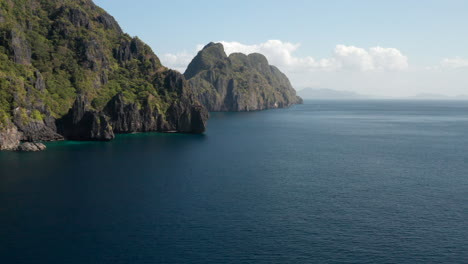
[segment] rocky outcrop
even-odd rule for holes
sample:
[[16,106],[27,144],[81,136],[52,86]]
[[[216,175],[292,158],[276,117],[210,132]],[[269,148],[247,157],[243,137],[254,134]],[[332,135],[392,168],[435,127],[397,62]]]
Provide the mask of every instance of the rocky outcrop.
[[228,57],[224,51],[224,47],[219,43],[210,43],[201,50],[189,65],[184,75],[189,81],[199,101],[211,111],[248,111],[288,107],[294,104],[302,103],[302,99],[297,96],[287,77],[279,69],[274,66],[269,65],[267,60],[263,55],[256,53],[248,55],[237,53],[232,54]]
[[18,128],[13,124],[9,123],[4,127],[0,129],[0,150],[14,150],[23,152],[40,151],[45,150],[46,146],[44,144],[35,142],[28,142],[20,143],[25,138],[22,132],[18,130]]
[[44,93],[46,89],[45,81],[39,70],[35,71],[36,81],[34,82],[34,86],[39,92]]
[[14,123],[22,133],[21,141],[29,141],[33,142],[38,141],[50,141],[63,140],[63,136],[59,135],[56,130],[55,123],[55,118],[48,116],[44,118],[42,116],[38,119],[31,118],[31,111],[20,108],[15,108],[13,119]]
[[11,48],[13,52],[14,58],[15,63],[26,65],[30,65],[31,63],[31,52],[30,45],[26,39],[21,34],[18,30],[11,30]]
[[[27,65],[31,65],[31,46],[25,37],[20,27],[6,28],[0,28],[0,46],[4,47],[6,52],[16,64]],[[0,17],[0,20],[6,21],[4,17]]]
[[121,34],[123,33],[122,30],[119,25],[114,18],[114,17],[106,13],[103,13],[97,17],[97,21],[103,25],[106,30],[112,30],[117,32]]
[[[100,44],[96,39],[89,40],[80,42],[81,52],[80,57],[82,66],[93,71],[105,70],[109,68],[109,61],[105,55],[103,47]],[[105,82],[102,83],[105,84]]]
[[169,132],[192,133],[203,133],[206,128],[206,123],[209,117],[207,110],[200,105],[192,105],[186,102],[177,102],[172,104],[167,111],[165,115],[161,114],[158,108],[150,103],[154,98],[148,97],[141,106],[131,102],[126,102],[122,94],[118,94],[105,106],[104,113],[107,115],[115,133],[151,132]]
[[[138,105],[135,103],[126,103],[124,99],[122,94],[118,94],[111,99],[104,109],[104,113],[109,116],[109,121],[112,125],[114,132],[119,133],[130,133],[139,131],[143,131],[143,125],[146,124],[145,128],[149,128],[148,132],[152,130],[156,131],[157,129],[155,120],[157,120],[157,112],[152,114],[152,111],[146,107],[144,107],[144,110],[139,109]],[[144,112],[144,117],[142,116],[142,112]]]
[[225,69],[228,63],[228,58],[221,43],[214,43],[212,42],[208,44],[193,58],[185,72],[184,75],[188,80],[192,78],[200,72],[209,70],[216,66],[221,69]]
[[206,122],[209,116],[207,110],[202,106],[192,106],[187,109],[186,104],[180,103],[173,103],[168,111],[169,117],[168,121],[169,125],[168,130],[177,132],[186,133],[204,133],[206,126]]
[[119,44],[119,46],[113,49],[113,54],[114,58],[118,60],[118,62],[124,65],[128,65],[133,60],[137,60],[145,63],[144,67],[143,72],[147,72],[153,74],[157,69],[163,67],[158,57],[152,52],[150,47],[140,40],[140,39],[136,37],[134,38],[122,38]]
[[22,139],[22,134],[14,124],[10,123],[6,124],[4,127],[0,129],[0,150],[16,150],[20,143],[21,137]]
[[206,130],[206,125],[209,115],[205,107],[198,104],[193,105],[183,100],[171,104],[164,115],[160,113],[157,107],[152,102],[153,98],[148,97],[141,106],[133,102],[127,102],[122,94],[118,94],[112,98],[102,111],[89,110],[89,104],[84,96],[78,96],[72,108],[67,115],[57,121],[58,132],[67,139],[75,140],[96,141],[106,141],[111,140],[115,137],[114,133],[156,132],[202,133]]
[[104,113],[95,111],[89,109],[89,105],[84,96],[78,96],[73,106],[68,113],[68,114],[58,121],[58,130],[66,139],[86,141],[108,141],[114,139],[115,135],[114,135],[112,127],[109,122],[108,118]]
[[35,152],[42,151],[46,149],[46,147],[44,144],[40,143],[28,142],[26,142],[19,145],[16,150],[20,152]]
[[76,27],[82,27],[88,29],[90,28],[90,20],[88,14],[84,12],[82,8],[64,5],[58,9],[54,15],[58,17],[64,17]]

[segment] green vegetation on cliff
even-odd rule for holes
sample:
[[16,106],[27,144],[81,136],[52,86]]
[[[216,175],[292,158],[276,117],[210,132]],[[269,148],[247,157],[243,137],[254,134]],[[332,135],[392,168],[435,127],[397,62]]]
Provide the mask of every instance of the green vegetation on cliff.
[[[69,112],[78,96],[82,96],[84,111],[100,113],[117,94],[122,97],[122,108],[131,104],[139,122],[153,124],[145,128],[150,131],[180,130],[178,122],[181,116],[170,116],[171,114],[182,115],[192,112],[191,107],[198,104],[182,75],[162,66],[160,60],[145,43],[124,33],[114,18],[97,6],[90,0],[0,0],[0,128],[14,123],[23,134],[32,126],[26,126],[31,122],[38,121],[55,131],[55,120],[63,118]],[[171,106],[180,109],[177,113],[171,112]],[[108,112],[104,120],[116,113]],[[184,131],[191,131],[188,122]],[[128,132],[138,132],[139,126]],[[112,122],[123,122],[118,117]],[[133,119],[124,122],[135,122]],[[144,118],[136,115],[146,115]],[[144,107],[146,112],[141,112]]]
[[55,117],[63,116],[70,108],[77,94],[85,94],[93,101],[92,107],[101,108],[116,94],[122,91],[130,100],[137,100],[149,94],[159,96],[152,85],[150,77],[159,69],[163,69],[159,60],[152,52],[150,48],[137,39],[124,34],[113,18],[89,1],[55,0],[0,0],[0,89],[1,111],[10,115],[13,108],[22,107],[41,106],[43,111],[49,111]]

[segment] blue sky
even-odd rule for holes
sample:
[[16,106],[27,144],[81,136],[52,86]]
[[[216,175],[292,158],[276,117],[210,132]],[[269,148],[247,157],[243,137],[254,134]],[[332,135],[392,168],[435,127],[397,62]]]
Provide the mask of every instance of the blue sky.
[[[425,1],[283,1],[245,0],[231,1],[202,1],[96,0],[94,1],[115,17],[125,31],[131,35],[136,35],[149,44],[161,59],[169,66],[183,70],[183,65],[187,58],[196,54],[197,46],[213,41],[226,41],[228,46],[234,41],[250,47],[231,46],[231,50],[240,47],[241,51],[265,51],[268,58],[270,50],[252,48],[272,40],[279,40],[283,43],[300,44],[294,49],[289,51],[295,58],[332,59],[336,61],[337,45],[360,48],[353,55],[363,51],[371,53],[371,48],[376,47],[397,49],[407,60],[408,65],[403,67],[405,72],[397,76],[394,72],[382,77],[386,67],[375,67],[374,74],[360,72],[352,76],[353,82],[348,88],[350,71],[343,72],[347,67],[334,68],[335,75],[328,70],[324,74],[309,65],[307,69],[298,70],[298,64],[283,63],[272,53],[270,61],[278,62],[280,68],[286,72],[295,86],[304,87],[321,87],[355,91],[374,94],[402,96],[424,92],[451,94],[459,94],[468,89],[465,62],[468,64],[468,1],[455,0]],[[386,78],[406,78],[406,85],[419,88],[405,89],[397,87],[390,91],[391,87],[379,90],[365,86],[369,77],[375,80],[374,87],[380,77],[382,82],[386,82]],[[418,78],[424,78],[424,71],[434,79],[437,74],[437,86],[421,88],[428,85],[427,81],[418,83]],[[449,83],[453,88],[441,88],[444,78],[450,78]],[[176,64],[165,58],[173,58],[178,55]],[[336,80],[327,80],[321,75],[326,75]],[[450,70],[444,69],[442,65],[451,65]],[[343,83],[337,82],[340,77],[346,79]],[[344,63],[339,58],[337,63]]]

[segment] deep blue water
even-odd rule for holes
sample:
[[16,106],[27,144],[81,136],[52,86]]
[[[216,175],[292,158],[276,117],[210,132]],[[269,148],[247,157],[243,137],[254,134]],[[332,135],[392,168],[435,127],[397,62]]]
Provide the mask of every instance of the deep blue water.
[[304,104],[288,109],[246,113],[213,113],[206,135],[149,134],[123,135],[108,143],[57,142],[48,144],[48,150],[41,153],[0,153],[0,263],[294,263],[468,263],[468,102],[434,102],[364,101],[350,102],[308,101]]

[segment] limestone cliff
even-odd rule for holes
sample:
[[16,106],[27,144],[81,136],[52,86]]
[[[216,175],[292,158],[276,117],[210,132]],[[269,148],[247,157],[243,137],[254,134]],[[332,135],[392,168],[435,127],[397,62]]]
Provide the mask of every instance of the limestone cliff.
[[114,133],[123,133],[156,131],[163,132],[204,133],[208,115],[206,109],[199,103],[182,74],[164,67],[148,45],[139,39],[125,34],[113,17],[97,6],[90,0],[0,0],[0,149],[11,149],[21,141],[26,142],[48,141],[64,139],[85,140],[110,140],[114,138]]
[[18,131],[18,128],[14,125],[8,121],[7,122],[1,131],[0,129],[0,150],[14,150],[19,146],[21,138],[22,138],[22,133]]
[[189,65],[184,75],[189,81],[199,101],[206,106],[209,111],[247,111],[289,107],[293,104],[302,103],[302,99],[297,96],[287,77],[276,66],[271,66],[263,55],[257,53],[246,55],[239,53],[233,53],[228,58],[221,43],[210,43],[201,50]]

